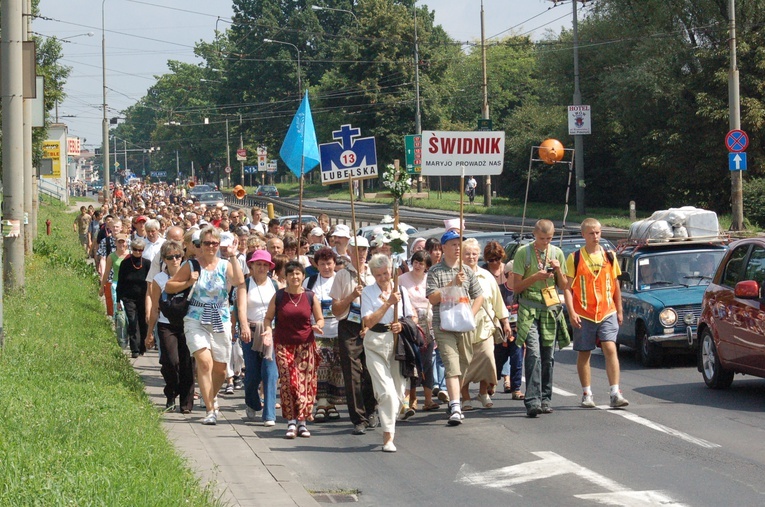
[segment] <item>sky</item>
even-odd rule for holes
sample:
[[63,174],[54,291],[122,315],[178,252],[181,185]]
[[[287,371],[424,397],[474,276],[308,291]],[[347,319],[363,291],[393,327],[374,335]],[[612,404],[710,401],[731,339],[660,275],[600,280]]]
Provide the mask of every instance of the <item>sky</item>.
[[[119,116],[119,112],[138,101],[155,81],[154,76],[168,72],[166,63],[169,59],[199,64],[193,53],[194,43],[200,40],[212,41],[216,27],[221,31],[230,25],[232,9],[230,0],[102,0],[39,0],[40,17],[32,21],[32,30],[42,36],[63,38],[63,56],[61,63],[72,68],[65,87],[66,98],[58,109],[59,121],[68,124],[70,136],[79,136],[86,147],[94,147],[101,144],[102,98],[101,14],[103,5],[106,44],[106,72],[108,117]],[[537,40],[548,30],[559,31],[563,27],[571,27],[571,1],[559,2],[557,6],[550,0],[483,0],[487,38],[527,33]],[[435,14],[436,24],[440,24],[450,36],[463,42],[480,39],[480,0],[418,0],[418,5],[427,5]]]

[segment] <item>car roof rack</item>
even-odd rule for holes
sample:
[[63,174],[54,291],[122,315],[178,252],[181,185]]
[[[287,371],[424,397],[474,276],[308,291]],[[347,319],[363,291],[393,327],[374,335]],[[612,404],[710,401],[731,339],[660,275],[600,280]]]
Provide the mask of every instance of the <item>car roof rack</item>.
[[652,238],[630,238],[619,240],[617,244],[617,253],[629,248],[673,246],[700,245],[724,245],[730,242],[730,236],[724,233],[720,233],[716,235],[687,237],[683,238],[666,238],[662,239]]

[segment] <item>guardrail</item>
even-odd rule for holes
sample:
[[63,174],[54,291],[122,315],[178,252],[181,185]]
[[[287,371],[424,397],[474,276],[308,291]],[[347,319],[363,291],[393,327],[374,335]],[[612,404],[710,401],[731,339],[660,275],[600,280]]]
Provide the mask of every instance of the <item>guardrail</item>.
[[[243,208],[250,208],[256,206],[266,210],[268,203],[272,203],[277,216],[298,214],[298,205],[281,200],[265,197],[247,196],[243,199],[237,199],[231,194],[223,194],[228,205]],[[469,229],[484,232],[500,231],[511,232],[521,232],[521,226],[516,217],[508,217],[506,222],[496,220],[504,217],[493,216],[495,221],[482,220],[480,215],[471,215],[469,219]],[[445,218],[451,217],[433,210],[433,218],[408,216],[402,220],[408,224],[420,230],[424,230],[443,227]],[[361,212],[357,210],[355,214],[357,228],[380,223],[384,213],[376,212]],[[351,219],[350,204],[345,211],[332,210],[332,223],[348,224]],[[603,227],[603,236],[608,239],[617,240],[627,237],[627,230]],[[303,214],[308,214],[316,216],[327,211],[323,209],[303,206]],[[523,231],[531,234],[535,219],[527,219]],[[565,231],[579,233],[579,224],[570,223],[566,226]]]

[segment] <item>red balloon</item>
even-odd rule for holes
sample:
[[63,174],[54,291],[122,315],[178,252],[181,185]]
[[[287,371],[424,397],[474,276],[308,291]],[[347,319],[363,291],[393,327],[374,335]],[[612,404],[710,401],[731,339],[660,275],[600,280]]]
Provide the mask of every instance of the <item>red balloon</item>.
[[551,165],[561,160],[564,155],[564,147],[561,142],[556,139],[550,138],[543,141],[540,146],[538,151],[540,159],[546,164]]

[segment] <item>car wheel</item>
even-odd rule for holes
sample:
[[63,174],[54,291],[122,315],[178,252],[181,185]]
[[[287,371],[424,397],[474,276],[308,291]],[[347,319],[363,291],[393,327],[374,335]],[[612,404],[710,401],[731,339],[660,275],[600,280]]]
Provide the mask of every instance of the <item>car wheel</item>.
[[700,347],[701,367],[702,374],[705,382],[708,387],[714,389],[725,389],[731,386],[734,376],[734,372],[723,368],[720,362],[712,334],[709,329],[705,329],[702,335]]
[[637,330],[636,337],[637,350],[636,351],[637,357],[643,366],[648,367],[656,367],[661,365],[663,353],[661,346],[655,343],[651,343],[648,339],[648,334],[644,326],[640,325]]

